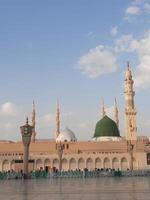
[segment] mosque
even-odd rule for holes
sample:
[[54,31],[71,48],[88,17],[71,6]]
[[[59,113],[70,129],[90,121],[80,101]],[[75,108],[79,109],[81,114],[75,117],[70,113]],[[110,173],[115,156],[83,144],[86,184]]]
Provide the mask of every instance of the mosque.
[[[134,103],[135,91],[134,93],[132,74],[129,63],[125,72],[124,87],[125,109],[124,108],[125,124],[125,136],[121,136],[119,129],[119,121],[117,104],[115,100],[114,113],[114,119],[110,119],[107,115],[103,104],[101,109],[102,117],[96,124],[94,133],[91,137],[91,141],[78,141],[73,131],[67,128],[66,130],[62,131],[60,129],[60,114],[59,105],[57,106],[56,117],[56,128],[55,139],[41,140],[36,139],[36,123],[35,119],[36,117],[35,106],[33,103],[32,120],[33,131],[32,136],[32,141],[30,146],[29,161],[29,170],[38,169],[44,169],[49,170],[53,168],[59,168],[61,161],[61,170],[74,170],[87,168],[88,170],[92,170],[96,168],[106,168],[126,170],[129,169],[133,170],[144,169],[150,169],[150,142],[148,138],[143,136],[138,136],[137,129],[136,118],[137,112]],[[17,171],[22,169],[23,163],[23,147],[22,142],[4,141],[0,140],[0,171],[7,171],[12,169]],[[59,147],[61,147],[61,152],[59,151]]]

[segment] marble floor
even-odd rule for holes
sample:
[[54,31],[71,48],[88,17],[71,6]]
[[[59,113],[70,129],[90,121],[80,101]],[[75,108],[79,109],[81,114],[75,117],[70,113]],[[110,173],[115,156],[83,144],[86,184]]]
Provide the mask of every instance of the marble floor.
[[101,178],[92,178],[82,179],[78,178],[74,179],[50,179],[28,180],[14,180],[0,181],[0,200],[150,200],[150,177],[136,177],[128,178],[130,177],[116,178],[105,177]]

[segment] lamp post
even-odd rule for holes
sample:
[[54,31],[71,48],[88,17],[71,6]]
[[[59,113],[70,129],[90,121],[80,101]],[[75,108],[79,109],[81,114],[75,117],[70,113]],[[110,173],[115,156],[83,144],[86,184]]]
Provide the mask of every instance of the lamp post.
[[133,150],[134,146],[131,142],[130,140],[128,143],[128,151],[130,155],[130,170],[133,170]]
[[62,157],[64,148],[62,143],[60,142],[58,143],[57,144],[57,152],[59,159],[59,171],[63,170],[62,169]]
[[32,133],[33,127],[28,124],[28,118],[26,119],[26,123],[25,125],[20,127],[22,137],[22,141],[24,149],[23,164],[23,166],[24,178],[28,178],[28,165],[29,151],[29,147],[31,140]]

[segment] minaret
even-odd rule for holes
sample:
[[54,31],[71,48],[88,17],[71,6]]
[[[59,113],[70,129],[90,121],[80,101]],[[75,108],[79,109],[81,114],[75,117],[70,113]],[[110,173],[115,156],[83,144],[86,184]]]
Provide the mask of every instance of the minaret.
[[127,69],[125,73],[125,82],[124,87],[125,103],[125,131],[126,139],[129,140],[136,140],[137,136],[136,116],[137,113],[134,104],[134,100],[135,92],[133,90],[133,82],[134,84],[132,77],[132,73],[130,69],[129,62],[127,64]]
[[101,116],[102,118],[106,115],[104,103],[104,100],[102,99],[101,112]]
[[33,129],[32,134],[32,142],[35,142],[36,138],[36,133],[35,129],[36,121],[35,122],[36,114],[35,107],[35,103],[33,100],[32,114],[32,125]]
[[115,97],[114,108],[114,120],[116,123],[119,129],[119,119],[118,110],[116,98]]
[[57,99],[57,103],[56,114],[56,139],[60,133],[60,111],[59,106],[59,102]]

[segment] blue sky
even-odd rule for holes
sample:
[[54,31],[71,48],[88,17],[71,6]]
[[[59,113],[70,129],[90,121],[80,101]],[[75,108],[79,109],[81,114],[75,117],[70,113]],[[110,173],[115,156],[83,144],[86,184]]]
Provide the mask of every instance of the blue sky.
[[150,122],[149,112],[150,82],[149,78],[150,72],[150,0],[128,0],[124,1],[120,0],[78,0],[74,1],[66,0],[30,0],[0,0],[0,89],[1,93],[0,98],[0,135],[1,139],[7,139],[20,140],[20,135],[19,126],[23,124],[27,115],[31,118],[31,110],[33,98],[35,100],[37,112],[37,138],[53,138],[55,129],[55,119],[56,99],[60,98],[61,114],[61,128],[70,127],[76,134],[77,138],[82,139],[90,139],[93,135],[95,123],[100,119],[100,101],[103,96],[106,108],[111,117],[114,99],[116,96],[120,113],[120,125],[121,135],[125,135],[123,130],[124,124],[123,112],[124,106],[123,87],[124,71],[126,67],[126,60],[130,61],[132,70],[134,75],[136,95],[135,103],[138,111],[138,125],[139,135],[145,135],[149,136]]

